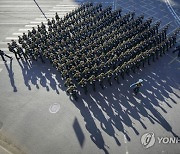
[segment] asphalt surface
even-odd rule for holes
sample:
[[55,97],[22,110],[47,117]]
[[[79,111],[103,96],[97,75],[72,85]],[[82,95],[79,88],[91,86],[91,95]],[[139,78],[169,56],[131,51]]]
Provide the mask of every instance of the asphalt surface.
[[[33,62],[30,68],[24,61],[19,63],[14,59],[12,63],[8,60],[6,65],[0,58],[0,132],[8,138],[15,145],[28,154],[90,154],[94,153],[98,154],[105,153],[116,154],[120,153],[129,154],[148,154],[152,153],[173,154],[180,154],[180,144],[165,144],[156,142],[153,146],[147,149],[142,146],[140,139],[143,134],[149,132],[154,132],[156,137],[173,137],[180,136],[180,128],[179,124],[180,110],[180,60],[177,56],[177,53],[173,54],[170,50],[167,54],[154,63],[129,76],[118,85],[115,82],[111,88],[107,83],[104,91],[99,88],[96,93],[90,90],[90,94],[86,96],[82,94],[78,102],[71,101],[66,94],[60,74],[48,63],[44,64],[40,62]],[[15,1],[9,0],[0,0],[0,48],[13,57],[15,56],[8,52],[6,43],[20,35],[38,24],[42,21],[46,20],[34,2],[29,0],[19,0]],[[154,22],[161,19],[161,27],[169,23],[171,24],[168,34],[171,34],[173,30],[179,27],[180,4],[176,1],[162,0],[121,0],[107,1],[102,2],[103,7],[110,5],[115,9],[122,8],[123,14],[135,10],[137,15],[144,14],[146,18],[153,16]],[[76,7],[85,1],[81,0],[77,1],[65,0],[37,0],[37,2],[48,18],[52,17],[56,11],[62,16]],[[136,97],[128,86],[140,78],[144,79],[143,87]],[[91,2],[98,3],[102,1],[91,1]],[[4,151],[0,147],[0,152]]]

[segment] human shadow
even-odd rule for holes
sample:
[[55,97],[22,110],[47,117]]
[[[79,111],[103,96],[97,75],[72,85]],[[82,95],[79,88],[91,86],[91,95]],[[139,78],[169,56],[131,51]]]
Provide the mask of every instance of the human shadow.
[[57,72],[56,69],[51,66],[47,60],[45,64],[38,61],[34,61],[28,62],[21,60],[23,61],[18,61],[21,69],[22,70],[22,74],[24,79],[24,82],[28,89],[31,90],[31,86],[33,85],[38,89],[42,88],[46,88],[47,91],[54,90],[58,95],[60,89],[64,91],[65,89],[64,85],[64,81],[63,81],[61,76],[60,73]]
[[9,64],[5,63],[5,66],[8,72],[10,80],[11,86],[13,87],[13,91],[16,92],[17,92],[17,88],[15,84],[14,77],[14,73],[12,67],[12,61],[11,59],[9,66],[7,65]]

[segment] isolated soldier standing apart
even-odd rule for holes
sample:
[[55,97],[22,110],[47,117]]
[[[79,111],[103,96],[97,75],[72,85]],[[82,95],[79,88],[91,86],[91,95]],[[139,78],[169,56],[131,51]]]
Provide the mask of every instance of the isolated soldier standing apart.
[[139,91],[139,90],[142,85],[143,80],[141,79],[139,79],[135,84],[134,82],[131,86],[130,84],[130,87],[134,87],[134,89],[133,89],[136,95]]
[[5,63],[6,61],[4,57],[5,56],[11,59],[12,61],[13,58],[4,53],[1,49],[0,52],[0,54],[2,58],[2,59]]

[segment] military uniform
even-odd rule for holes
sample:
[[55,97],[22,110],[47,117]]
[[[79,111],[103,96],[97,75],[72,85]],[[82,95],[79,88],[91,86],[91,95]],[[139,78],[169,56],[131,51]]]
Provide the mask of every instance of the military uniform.
[[84,79],[80,79],[82,80],[77,84],[79,85],[84,89],[84,93],[87,94],[87,80],[83,78]]
[[95,83],[96,79],[95,75],[93,75],[89,77],[88,81],[90,84],[91,85],[92,85],[94,91],[96,91]]
[[113,76],[113,72],[114,71],[110,70],[109,71],[105,73],[105,75],[107,78],[108,82],[110,86],[112,85],[111,80],[112,74]]
[[64,85],[66,86],[64,87],[71,87],[69,86],[73,85],[72,79],[71,78],[67,78],[65,81]]
[[78,98],[77,95],[77,90],[75,86],[76,85],[72,85],[69,87],[68,88],[66,91],[68,95],[69,93],[77,102]]
[[103,85],[103,80],[105,79],[105,75],[106,74],[102,73],[101,74],[97,76],[97,78],[100,83],[101,88],[103,89],[104,88]]
[[1,50],[0,51],[0,56],[1,56],[3,61],[6,62],[5,58],[3,57],[5,56],[11,59],[12,61],[13,58],[6,54]]

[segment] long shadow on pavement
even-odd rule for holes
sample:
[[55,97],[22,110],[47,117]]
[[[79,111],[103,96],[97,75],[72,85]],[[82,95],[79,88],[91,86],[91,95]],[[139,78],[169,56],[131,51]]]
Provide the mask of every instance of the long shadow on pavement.
[[[173,74],[178,70],[178,65],[176,62],[170,66],[168,63],[171,59],[166,55],[155,62],[151,62],[151,66],[146,65],[142,70],[138,70],[136,74],[131,73],[131,75],[126,77],[124,81],[122,79],[119,85],[113,81],[112,87],[111,87],[105,83],[105,90],[101,90],[99,85],[95,93],[90,89],[88,95],[84,95],[82,91],[80,93],[80,97],[78,102],[74,102],[75,106],[80,110],[81,114],[84,118],[84,122],[92,140],[97,146],[99,149],[103,149],[106,153],[108,152],[106,148],[109,145],[106,145],[101,132],[100,133],[100,129],[110,136],[113,137],[119,147],[121,144],[117,137],[115,133],[115,128],[121,132],[125,135],[128,141],[131,141],[131,135],[130,137],[124,127],[125,126],[131,128],[136,135],[140,134],[137,127],[133,125],[132,118],[139,122],[143,129],[147,129],[144,120],[145,119],[153,124],[157,123],[165,130],[171,133],[175,137],[179,136],[174,132],[173,132],[172,128],[168,121],[164,118],[161,112],[167,113],[166,109],[163,107],[165,102],[166,106],[172,109],[172,103],[177,105],[177,100],[180,98],[175,91],[179,89],[179,74]],[[141,77],[144,81],[144,85],[138,95],[134,95],[132,91],[129,87],[129,85],[137,80]],[[94,117],[100,124],[101,128],[97,127],[94,121]]]

